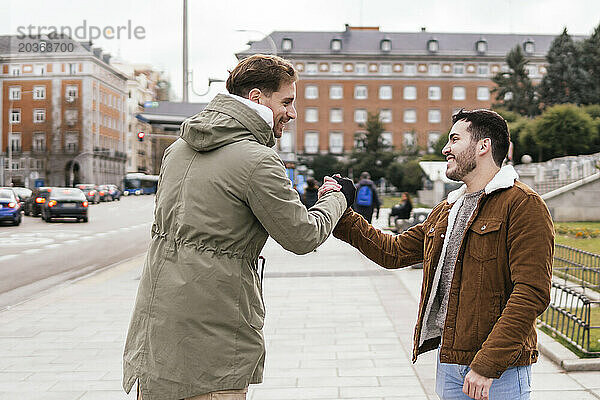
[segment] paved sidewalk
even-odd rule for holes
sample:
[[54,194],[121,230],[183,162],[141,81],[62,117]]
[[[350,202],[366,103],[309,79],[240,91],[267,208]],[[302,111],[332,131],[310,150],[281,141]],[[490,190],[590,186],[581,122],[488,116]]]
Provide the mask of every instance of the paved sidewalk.
[[[265,285],[267,356],[265,383],[251,387],[248,398],[252,400],[285,399],[387,399],[434,399],[435,354],[431,352],[420,357],[415,365],[410,362],[413,329],[420,286],[421,270],[387,271],[375,265],[346,244],[331,238],[316,252],[303,256],[296,256],[283,250],[270,239],[263,253],[267,260]],[[134,399],[133,393],[128,396],[121,390],[121,358],[123,345],[143,260],[139,257],[85,279],[56,288],[32,300],[0,313],[0,400],[47,400]],[[564,373],[543,357],[533,370],[534,399],[571,400],[600,399],[600,372]]]

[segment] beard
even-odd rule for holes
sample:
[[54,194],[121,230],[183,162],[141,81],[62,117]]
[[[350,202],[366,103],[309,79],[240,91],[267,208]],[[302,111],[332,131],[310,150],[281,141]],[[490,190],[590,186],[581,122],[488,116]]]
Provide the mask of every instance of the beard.
[[454,160],[456,165],[454,169],[446,171],[446,176],[450,179],[456,181],[462,181],[465,176],[471,172],[476,168],[476,145],[472,144],[466,149],[462,152],[458,154],[454,154]]

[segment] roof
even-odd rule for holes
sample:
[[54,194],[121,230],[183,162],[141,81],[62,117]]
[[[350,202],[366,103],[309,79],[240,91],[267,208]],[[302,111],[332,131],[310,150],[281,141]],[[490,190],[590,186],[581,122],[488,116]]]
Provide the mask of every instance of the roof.
[[[424,31],[418,32],[384,32],[372,28],[363,30],[349,27],[345,31],[339,32],[281,31],[275,31],[261,40],[249,43],[250,47],[246,50],[237,53],[238,59],[257,53],[273,53],[273,46],[277,46],[277,55],[307,55],[380,56],[405,56],[409,55],[422,56],[480,56],[505,57],[506,53],[517,45],[523,45],[527,40],[534,43],[535,50],[531,57],[544,57],[556,35],[510,34],[482,33],[437,33]],[[483,55],[477,52],[476,43],[481,40],[486,41],[488,50]],[[440,49],[434,53],[428,51],[428,44],[429,40],[437,40]],[[282,39],[291,39],[293,43],[291,51],[282,51]],[[391,50],[386,52],[380,49],[381,41],[386,39],[391,41]],[[330,47],[333,39],[341,40],[341,51],[332,51]],[[572,36],[574,40],[580,40],[586,36]]]
[[184,120],[202,111],[208,103],[187,103],[163,101],[159,101],[157,102],[148,102],[151,107],[145,107],[143,112],[136,115],[136,118],[143,122],[156,125],[160,124],[172,128],[178,127]]

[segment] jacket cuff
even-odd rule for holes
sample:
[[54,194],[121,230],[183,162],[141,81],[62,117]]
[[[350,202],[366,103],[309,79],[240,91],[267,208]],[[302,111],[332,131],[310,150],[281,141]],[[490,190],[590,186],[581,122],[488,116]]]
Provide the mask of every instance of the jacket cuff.
[[343,241],[350,242],[350,237],[351,229],[359,215],[354,212],[352,208],[348,208],[343,214],[333,231],[333,236]]
[[496,364],[489,362],[482,356],[478,354],[475,358],[470,364],[470,368],[478,374],[485,377],[490,378],[498,379],[506,371]]

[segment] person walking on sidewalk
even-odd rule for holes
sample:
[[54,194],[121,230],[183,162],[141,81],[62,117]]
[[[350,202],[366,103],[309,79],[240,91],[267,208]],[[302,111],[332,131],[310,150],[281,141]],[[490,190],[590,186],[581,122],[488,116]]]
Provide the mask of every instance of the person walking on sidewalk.
[[226,84],[229,94],[219,94],[198,114],[182,123],[180,137],[165,152],[160,172],[151,239],[126,340],[123,359],[123,386],[127,393],[138,382],[138,399],[148,400],[209,399],[245,400],[248,385],[262,382],[265,351],[263,328],[265,312],[262,296],[262,268],[259,274],[259,255],[269,235],[285,249],[297,254],[309,253],[325,241],[352,200],[339,191],[341,187],[331,178],[322,186],[325,193],[308,212],[287,176],[283,162],[272,147],[281,136],[285,123],[296,118],[295,101],[297,74],[292,64],[276,56],[255,55],[240,62],[231,72]]
[[369,172],[362,172],[360,176],[360,180],[357,186],[357,190],[355,202],[352,208],[366,219],[370,223],[371,223],[374,210],[377,210],[376,217],[378,219],[381,204],[378,196],[374,182],[371,179]]
[[502,164],[509,148],[509,134],[506,122],[501,116],[490,110],[460,111],[453,116],[449,140],[442,152],[447,158],[447,178],[465,183],[462,187],[448,195],[447,199],[435,207],[424,222],[396,236],[385,234],[369,225],[360,215],[349,210],[345,212],[334,231],[334,236],[349,243],[379,265],[391,269],[408,266],[420,262],[424,265],[420,305],[414,334],[413,363],[423,352],[438,349],[436,392],[441,399],[530,399],[531,363],[538,361],[536,319],[546,308],[550,300],[554,234],[552,221],[545,203],[537,193],[521,182],[512,166]]

